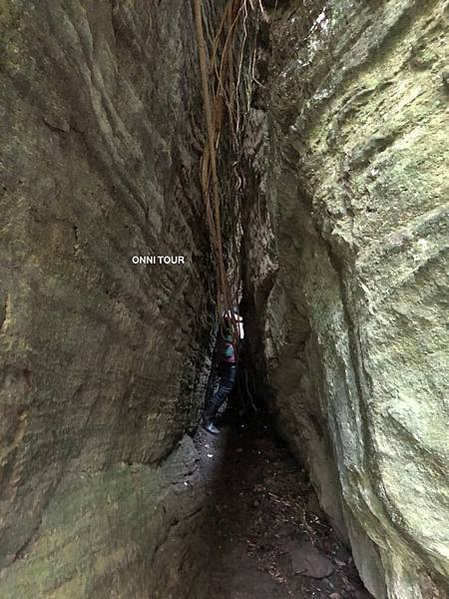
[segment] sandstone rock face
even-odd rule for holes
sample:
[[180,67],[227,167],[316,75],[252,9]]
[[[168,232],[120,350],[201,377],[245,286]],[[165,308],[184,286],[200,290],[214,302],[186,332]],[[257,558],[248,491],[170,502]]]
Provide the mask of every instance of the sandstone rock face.
[[[189,484],[175,483],[196,476],[194,450],[184,434],[195,423],[202,402],[210,342],[212,285],[207,237],[203,222],[197,172],[203,137],[203,115],[191,2],[172,0],[161,2],[95,0],[8,0],[0,7],[1,69],[1,248],[0,349],[1,354],[0,425],[0,595],[3,599],[23,597],[178,597],[197,596],[191,584],[198,573],[192,550],[194,522],[201,505],[201,493],[192,496]],[[136,255],[185,255],[185,266],[135,266],[130,259]],[[177,566],[170,574],[167,569],[175,552]]]
[[271,15],[270,48],[266,40],[261,61],[268,72],[265,95],[253,110],[248,127],[247,154],[253,174],[245,217],[247,327],[256,366],[267,370],[272,409],[282,433],[306,462],[323,506],[341,533],[350,540],[358,568],[368,588],[377,598],[412,599],[448,596],[449,564],[448,335],[448,114],[449,6],[448,1],[388,0],[371,3],[333,0],[317,10],[316,19],[305,35],[296,3]]

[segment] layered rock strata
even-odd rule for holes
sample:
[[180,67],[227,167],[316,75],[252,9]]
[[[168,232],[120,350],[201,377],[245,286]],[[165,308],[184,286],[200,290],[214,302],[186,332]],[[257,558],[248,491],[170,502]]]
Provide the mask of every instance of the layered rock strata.
[[267,374],[261,391],[268,396],[280,430],[307,465],[325,510],[351,545],[362,579],[376,598],[407,599],[447,597],[449,576],[448,387],[448,189],[447,168],[449,163],[448,116],[449,3],[445,1],[389,0],[369,3],[335,0],[318,6],[305,32],[300,3],[280,3],[270,17],[270,31],[261,36],[259,75],[262,85],[248,123],[247,155],[253,175],[249,180],[248,204],[245,210],[245,284],[247,324],[255,366]]
[[[23,597],[187,597],[198,572],[193,521],[200,516],[201,490],[195,496],[188,481],[196,475],[194,451],[184,433],[196,423],[203,399],[210,345],[213,281],[198,178],[198,163],[204,141],[202,101],[191,3],[180,0],[126,2],[70,0],[9,0],[0,7],[1,129],[2,162],[0,345],[1,356],[0,551],[0,596],[5,599]],[[133,264],[133,255],[185,256],[184,264]]]

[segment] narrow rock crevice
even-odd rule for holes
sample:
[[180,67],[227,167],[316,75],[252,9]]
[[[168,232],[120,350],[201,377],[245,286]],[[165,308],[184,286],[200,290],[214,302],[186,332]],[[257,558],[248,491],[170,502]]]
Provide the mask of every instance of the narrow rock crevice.
[[218,437],[213,437],[200,429],[194,439],[198,449],[201,469],[206,482],[209,510],[204,543],[208,548],[207,573],[209,594],[220,599],[236,597],[243,599],[269,599],[295,597],[301,598],[334,599],[350,598],[367,599],[371,597],[360,580],[349,550],[337,536],[330,526],[304,470],[276,436],[265,410],[261,408],[257,414],[243,412],[232,407],[225,412],[222,434]]
[[[221,599],[269,599],[286,597],[334,599],[445,599],[449,598],[447,316],[448,304],[447,65],[449,53],[448,0],[381,0],[368,3],[349,0],[207,0],[200,2],[208,53],[221,25],[232,28],[232,7],[240,15],[226,76],[240,84],[231,103],[220,83],[221,71],[209,70],[213,94],[220,207],[216,236],[223,241],[223,263],[245,323],[245,341],[240,353],[240,381],[219,437],[211,437],[199,426],[208,393],[218,315],[217,251],[206,217],[208,172],[204,104],[193,4],[184,0],[95,0],[5,0],[0,9],[0,171],[2,195],[0,215],[0,598],[202,599],[210,594]],[[183,256],[183,263],[140,263],[138,256]]]

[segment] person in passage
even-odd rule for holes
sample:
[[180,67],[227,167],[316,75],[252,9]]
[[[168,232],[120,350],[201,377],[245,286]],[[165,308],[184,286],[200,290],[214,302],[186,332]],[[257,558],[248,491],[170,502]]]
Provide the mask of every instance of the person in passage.
[[[231,316],[227,313],[223,319],[223,324],[220,328],[218,335],[219,335],[214,360],[219,378],[219,384],[217,389],[207,403],[203,419],[203,425],[206,430],[214,435],[220,432],[216,425],[215,419],[220,408],[229,396],[235,384],[237,373],[237,361]],[[234,316],[239,324],[239,337],[242,338],[242,329],[241,320],[238,316]]]

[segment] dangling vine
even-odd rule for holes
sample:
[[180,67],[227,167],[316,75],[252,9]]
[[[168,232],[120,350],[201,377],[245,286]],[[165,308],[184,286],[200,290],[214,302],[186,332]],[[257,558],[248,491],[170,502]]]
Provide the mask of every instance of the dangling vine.
[[[217,276],[217,307],[218,315],[228,312],[233,316],[234,292],[228,278],[223,248],[221,191],[218,170],[219,150],[224,141],[228,142],[234,154],[238,156],[241,134],[241,117],[240,94],[243,67],[247,45],[249,20],[258,18],[264,11],[260,0],[228,0],[209,48],[207,47],[204,31],[204,17],[202,9],[203,0],[193,0],[197,41],[206,127],[206,139],[200,165],[200,176],[206,219]],[[233,317],[235,333],[238,328],[237,320]]]

